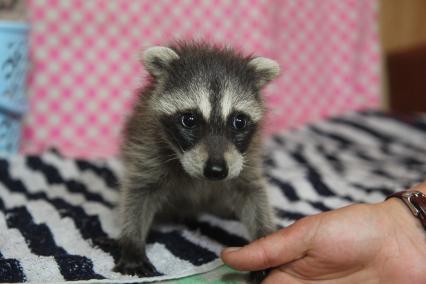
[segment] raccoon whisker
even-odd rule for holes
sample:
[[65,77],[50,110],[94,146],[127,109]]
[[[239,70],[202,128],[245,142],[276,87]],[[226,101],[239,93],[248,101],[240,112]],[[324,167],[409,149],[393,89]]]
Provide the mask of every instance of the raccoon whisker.
[[244,160],[243,159],[242,168],[252,169],[256,169],[255,170],[259,168],[258,166],[252,165],[248,163]]
[[247,155],[244,153],[241,154],[242,158],[242,162],[243,164],[247,162]]
[[243,162],[242,165],[243,168],[257,168],[255,167],[254,167],[248,164]]
[[167,131],[170,135],[171,136],[173,141],[175,145],[177,145],[180,151],[183,152],[184,152],[184,150],[180,144],[177,138],[171,133],[169,132],[171,131]]
[[184,150],[180,144],[178,142],[176,138],[172,139],[174,140],[176,146],[177,145],[179,149],[183,154]]
[[165,156],[166,158],[177,157],[177,154],[176,153],[172,153],[170,154],[169,154]]
[[256,169],[257,167],[244,163],[242,165],[243,168],[251,168]]
[[180,159],[176,156],[172,157],[166,160],[164,160],[164,163],[167,163],[175,160],[179,160]]
[[[164,154],[162,158],[161,159],[162,162],[167,163],[174,160],[178,160],[179,158],[177,154],[173,151],[172,152],[168,154]],[[160,144],[164,144],[162,146],[166,148],[168,148],[170,147],[168,143],[164,140],[162,139],[160,142]]]
[[[166,129],[167,134],[169,134],[172,139],[173,144],[178,146],[178,147],[181,152],[185,152],[184,151],[182,147],[178,142],[177,138],[168,130]],[[170,141],[169,141],[164,137],[160,137],[160,141],[163,146],[167,148],[170,148]]]

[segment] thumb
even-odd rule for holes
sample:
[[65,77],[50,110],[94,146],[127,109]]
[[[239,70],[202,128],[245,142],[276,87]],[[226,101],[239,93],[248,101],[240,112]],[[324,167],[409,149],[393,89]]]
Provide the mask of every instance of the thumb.
[[221,256],[224,262],[228,265],[238,270],[242,270],[255,271],[279,266],[297,259],[301,258],[309,248],[312,237],[312,225],[316,223],[310,218],[304,218],[288,227],[280,230],[270,235],[255,241],[241,248],[227,248],[222,251]]

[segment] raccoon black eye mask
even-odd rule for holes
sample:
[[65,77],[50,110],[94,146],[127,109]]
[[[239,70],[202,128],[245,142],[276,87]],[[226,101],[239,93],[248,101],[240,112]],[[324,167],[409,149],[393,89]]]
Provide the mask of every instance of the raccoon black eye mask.
[[[262,57],[244,56],[228,48],[219,48],[201,43],[180,43],[169,47],[155,46],[143,51],[143,63],[150,76],[149,82],[141,92],[126,126],[122,149],[122,157],[125,169],[121,185],[122,198],[121,203],[122,230],[120,238],[121,257],[115,268],[117,272],[142,276],[150,276],[156,273],[145,253],[146,238],[152,223],[161,220],[177,220],[196,217],[201,213],[210,213],[226,218],[238,218],[247,228],[253,240],[271,233],[274,228],[262,174],[260,150],[261,144],[260,130],[265,109],[260,90],[279,74],[279,66],[275,61]],[[264,273],[259,272],[252,275],[263,277]]]

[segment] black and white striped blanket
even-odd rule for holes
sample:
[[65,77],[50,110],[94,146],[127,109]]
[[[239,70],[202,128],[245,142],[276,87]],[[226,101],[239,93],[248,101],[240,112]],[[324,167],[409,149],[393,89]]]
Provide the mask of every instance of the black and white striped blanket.
[[[124,276],[111,271],[118,256],[118,246],[99,241],[106,237],[116,238],[119,233],[116,206],[118,198],[117,181],[120,175],[120,165],[117,160],[91,161],[67,159],[53,152],[48,152],[40,156],[16,156],[0,159],[0,282],[54,282],[76,280],[91,280],[110,282],[141,282],[135,277]],[[350,114],[310,125],[275,137],[266,142],[265,171],[269,181],[269,191],[278,226],[285,226],[304,216],[321,212],[356,202],[379,202],[394,191],[406,188],[425,179],[426,175],[426,116],[420,116],[398,119],[376,112],[363,112]],[[191,224],[155,227],[149,237],[148,256],[161,274],[148,280],[168,279],[208,271],[222,264],[217,256],[223,247],[229,245],[240,245],[246,242],[246,231],[239,222],[219,219],[205,214]]]

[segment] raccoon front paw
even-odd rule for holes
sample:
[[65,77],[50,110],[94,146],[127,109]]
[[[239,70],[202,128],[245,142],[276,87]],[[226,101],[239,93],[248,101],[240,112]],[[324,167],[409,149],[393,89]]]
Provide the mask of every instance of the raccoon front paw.
[[147,258],[140,258],[137,260],[127,260],[122,258],[114,268],[113,270],[120,273],[129,275],[133,275],[141,277],[150,277],[157,276],[161,275]]
[[254,284],[258,284],[262,282],[268,275],[270,271],[270,269],[264,269],[266,270],[254,271],[250,272],[249,277],[250,278],[250,282]]

